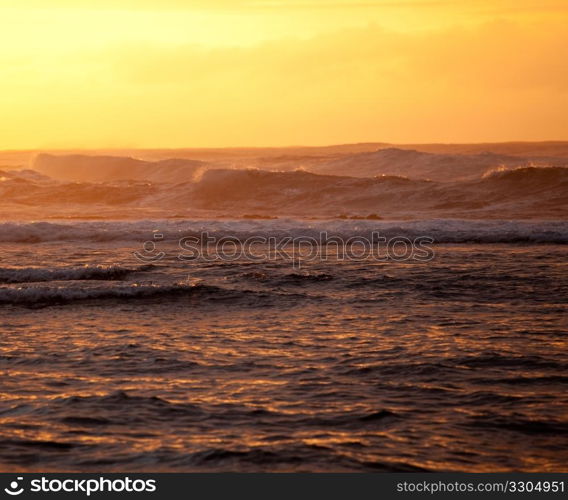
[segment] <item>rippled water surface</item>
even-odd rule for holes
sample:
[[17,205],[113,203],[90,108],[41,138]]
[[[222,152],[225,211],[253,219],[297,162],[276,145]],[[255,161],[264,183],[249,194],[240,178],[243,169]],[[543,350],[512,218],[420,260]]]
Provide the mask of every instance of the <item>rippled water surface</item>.
[[568,451],[567,249],[564,245],[522,244],[437,244],[432,262],[344,262],[331,258],[294,269],[289,261],[182,262],[172,253],[153,265],[143,265],[131,255],[135,247],[124,242],[4,243],[0,265],[0,465],[2,470],[131,471],[399,471],[447,470],[482,471],[510,470],[567,471]]

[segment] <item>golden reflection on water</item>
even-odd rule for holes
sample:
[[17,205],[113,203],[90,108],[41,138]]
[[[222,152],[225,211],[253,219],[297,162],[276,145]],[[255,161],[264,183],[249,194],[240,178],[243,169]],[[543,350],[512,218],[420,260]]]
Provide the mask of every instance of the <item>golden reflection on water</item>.
[[[349,288],[354,270],[331,280],[322,285],[299,285],[291,291],[302,300],[281,296],[265,305],[259,297],[237,304],[198,297],[141,302],[82,303],[35,309],[12,310],[0,319],[0,433],[6,445],[0,453],[2,470],[66,469],[137,470],[378,470],[395,466],[433,470],[496,471],[504,470],[561,471],[565,466],[565,448],[562,441],[568,421],[568,402],[562,389],[568,364],[565,335],[560,335],[560,294],[545,295],[553,287],[554,265],[549,273],[523,278],[534,262],[541,262],[542,249],[530,249],[520,264],[498,249],[486,258],[500,263],[503,275],[520,284],[511,297],[494,296],[503,303],[467,299],[471,285],[461,286],[443,267],[444,258],[457,258],[452,247],[431,268],[419,270],[429,278],[416,282],[407,276],[408,267],[391,267],[388,272],[401,277],[401,286]],[[419,290],[443,280],[460,292],[437,291],[433,298]],[[549,302],[531,302],[534,292],[518,297],[533,281],[539,295]],[[565,260],[565,254],[555,250],[550,262]],[[244,278],[239,274],[230,286],[237,286]]]

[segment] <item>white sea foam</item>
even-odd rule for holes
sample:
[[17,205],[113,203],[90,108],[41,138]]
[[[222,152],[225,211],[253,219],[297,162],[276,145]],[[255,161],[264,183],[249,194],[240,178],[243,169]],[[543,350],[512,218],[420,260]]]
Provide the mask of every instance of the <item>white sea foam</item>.
[[346,238],[357,236],[371,237],[373,232],[389,238],[401,236],[412,238],[420,236],[432,237],[436,243],[568,243],[568,221],[475,220],[439,219],[412,221],[328,220],[301,220],[289,219],[267,220],[152,220],[130,221],[80,222],[10,222],[0,223],[0,243],[36,243],[69,241],[86,242],[143,242],[148,240],[175,241],[185,236],[196,235],[206,232],[217,237],[230,236],[243,239],[251,236],[272,237],[317,237],[323,232],[327,232],[328,236],[338,236]]

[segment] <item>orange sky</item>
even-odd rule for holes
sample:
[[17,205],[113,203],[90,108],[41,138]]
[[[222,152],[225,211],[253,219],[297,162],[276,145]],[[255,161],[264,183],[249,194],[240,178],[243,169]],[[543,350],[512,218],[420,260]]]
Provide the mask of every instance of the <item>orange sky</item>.
[[389,1],[293,0],[289,1],[197,0],[0,0],[0,149],[49,148],[239,146],[322,144],[371,141],[408,142],[472,142],[514,140],[568,139],[568,67],[566,63],[568,2],[543,0]]

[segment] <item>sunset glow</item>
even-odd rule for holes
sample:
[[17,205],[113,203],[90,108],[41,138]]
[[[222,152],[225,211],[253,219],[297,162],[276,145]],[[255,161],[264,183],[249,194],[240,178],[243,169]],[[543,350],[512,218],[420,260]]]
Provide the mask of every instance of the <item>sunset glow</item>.
[[[88,495],[155,493],[173,499],[189,496],[226,499],[226,490],[254,500],[270,490],[255,474],[269,473],[280,495],[298,500],[313,493],[294,480],[321,473],[311,486],[329,498],[369,495],[426,495],[565,494],[568,482],[556,478],[567,469],[565,438],[568,429],[566,303],[568,284],[568,1],[549,0],[0,0],[0,469],[15,476],[0,485],[9,496],[32,493]],[[250,478],[233,488],[227,472]],[[201,479],[204,475],[223,488],[221,497]],[[89,473],[88,479],[65,478],[70,473]]]
[[530,0],[458,2],[409,1],[405,2],[346,2],[331,0],[266,1],[50,0],[2,0],[0,8],[0,148],[243,146],[340,143],[370,141],[413,142],[447,142],[564,139],[568,128],[568,70],[565,60],[567,8],[563,3]]

